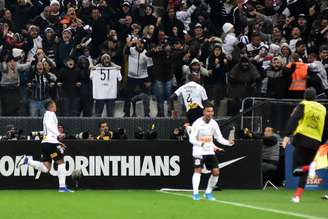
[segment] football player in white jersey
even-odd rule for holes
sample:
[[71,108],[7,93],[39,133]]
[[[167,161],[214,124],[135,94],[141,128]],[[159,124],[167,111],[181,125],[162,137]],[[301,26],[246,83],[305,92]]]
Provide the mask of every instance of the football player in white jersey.
[[57,108],[55,102],[51,100],[46,103],[45,107],[47,110],[44,115],[43,120],[43,129],[44,135],[43,139],[41,143],[42,147],[42,162],[33,160],[25,155],[23,155],[17,164],[17,166],[21,166],[26,164],[42,172],[47,173],[51,170],[51,163],[53,159],[59,167],[57,171],[59,183],[59,187],[58,192],[73,192],[66,187],[65,163],[63,159],[65,146],[63,143],[59,142],[58,137],[60,137],[60,134],[58,130],[58,121],[55,113]]
[[192,72],[189,76],[190,82],[187,83],[180,87],[173,93],[169,99],[170,106],[172,110],[172,118],[175,119],[177,115],[177,113],[174,108],[174,100],[175,100],[180,96],[182,96],[186,110],[186,116],[189,124],[192,125],[195,120],[202,116],[203,110],[203,105],[208,98],[205,90],[204,87],[199,84],[200,78],[199,74],[193,73]]
[[214,113],[214,109],[213,104],[207,103],[204,108],[203,112],[203,116],[199,118],[193,123],[189,137],[190,142],[193,146],[192,152],[194,169],[194,173],[192,178],[193,194],[192,198],[195,200],[200,200],[199,187],[203,165],[204,163],[207,169],[211,170],[211,175],[208,182],[207,188],[204,195],[206,199],[211,200],[215,200],[215,198],[212,193],[212,192],[218,181],[219,175],[218,159],[215,154],[216,151],[220,151],[224,150],[214,144],[213,139],[214,138],[222,145],[230,146],[234,145],[234,140],[230,140],[225,139],[222,135],[218,124],[213,118]]

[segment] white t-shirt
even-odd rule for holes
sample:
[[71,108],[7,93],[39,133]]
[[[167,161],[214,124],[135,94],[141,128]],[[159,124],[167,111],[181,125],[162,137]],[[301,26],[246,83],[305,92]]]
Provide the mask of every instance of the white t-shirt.
[[116,99],[117,97],[117,82],[122,80],[122,77],[120,71],[121,70],[116,67],[97,67],[93,70],[91,70],[90,75],[93,85],[93,98],[97,100],[110,99]]
[[191,81],[180,87],[175,91],[175,94],[178,96],[182,95],[185,107],[186,107],[187,111],[190,109],[191,104],[197,103],[202,109],[203,107],[202,101],[204,101],[208,99],[205,89],[199,84],[193,81]]
[[50,111],[46,111],[43,118],[43,130],[44,134],[43,138],[42,143],[59,143],[58,138],[58,137],[60,134],[58,128],[58,121],[55,113]]
[[[189,136],[189,142],[194,145],[193,146],[193,156],[210,155],[216,154],[215,153],[213,147],[214,146],[213,139],[214,137],[220,144],[224,145],[231,146],[230,142],[228,140],[223,137],[218,124],[215,120],[211,119],[207,124],[203,119],[203,117],[201,117],[195,121],[192,126],[190,135]],[[203,145],[202,147],[202,143],[204,143]]]

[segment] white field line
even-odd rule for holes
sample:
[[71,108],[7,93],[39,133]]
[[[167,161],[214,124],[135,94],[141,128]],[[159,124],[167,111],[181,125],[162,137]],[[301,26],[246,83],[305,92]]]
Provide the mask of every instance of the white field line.
[[[226,201],[218,200],[214,200],[216,201],[211,201],[214,202],[229,205],[245,208],[253,209],[255,210],[269,212],[278,214],[291,216],[308,219],[328,219],[324,217],[318,217],[305,214],[298,213],[287,211],[269,208],[262,207],[253,205],[246,204],[235,202]],[[191,195],[184,194],[172,192],[170,192],[163,190],[158,190],[157,192],[163,193],[166,194],[178,196],[190,198],[191,200]]]

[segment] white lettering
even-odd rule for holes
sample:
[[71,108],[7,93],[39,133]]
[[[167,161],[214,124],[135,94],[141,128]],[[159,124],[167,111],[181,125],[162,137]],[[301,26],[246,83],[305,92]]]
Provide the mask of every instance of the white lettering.
[[161,174],[162,172],[164,176],[169,176],[170,164],[169,160],[169,156],[164,156],[164,158],[163,160],[161,156],[156,156],[155,159],[155,168],[156,176],[161,176]]
[[104,176],[109,176],[109,156],[104,156],[104,157],[103,161],[101,156],[96,156],[96,176],[101,176],[101,171]]
[[75,163],[75,168],[77,169],[81,169],[82,173],[84,176],[88,176],[89,175],[87,170],[89,162],[87,157],[83,156],[76,156],[75,159],[76,160]]
[[147,174],[151,176],[154,176],[155,174],[154,166],[153,164],[152,157],[150,156],[145,156],[144,159],[141,171],[141,176],[146,176]]
[[[128,156],[130,157],[124,156],[122,156],[121,159],[121,176],[127,176],[127,171],[128,169],[128,174],[129,176],[133,176],[134,174],[134,156]],[[127,157],[128,159],[130,161],[127,161]]]
[[112,163],[112,176],[118,176],[118,163],[120,160],[121,159],[120,156],[110,156],[110,160]]
[[[65,156],[64,158],[66,170],[66,176],[71,175],[74,169],[81,169],[83,175],[86,176],[176,176],[180,174],[180,158],[177,154],[173,156],[97,156]],[[7,155],[0,158],[0,176],[34,176],[36,172],[31,166],[23,165],[20,167],[16,167],[20,156],[11,157]],[[57,171],[53,169],[54,163],[52,161],[52,167],[50,171],[50,175],[56,176],[58,175]]]
[[135,171],[134,175],[136,176],[140,176],[140,165],[141,167],[140,163],[141,164],[140,160],[140,156],[135,156],[134,161],[135,159],[135,164],[134,171]]
[[89,174],[90,176],[94,176],[95,174],[95,156],[89,156]]
[[0,171],[1,175],[9,177],[7,176],[9,176],[13,174],[14,170],[14,165],[15,167],[14,160],[9,156],[3,156],[0,161]]
[[180,171],[180,167],[179,163],[180,161],[180,157],[176,155],[174,156],[172,156],[170,160],[170,165],[172,169],[170,171],[170,176],[175,176],[179,175]]

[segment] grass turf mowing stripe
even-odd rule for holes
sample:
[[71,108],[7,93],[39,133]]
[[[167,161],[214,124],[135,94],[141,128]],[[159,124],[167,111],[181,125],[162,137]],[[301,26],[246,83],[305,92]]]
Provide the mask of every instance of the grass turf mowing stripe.
[[[239,207],[252,209],[256,210],[269,212],[279,214],[290,216],[293,216],[301,218],[310,219],[328,219],[325,217],[318,217],[305,214],[303,214],[292,212],[281,210],[276,209],[268,208],[257,206],[241,203],[228,201],[216,200],[214,201],[210,201],[212,202],[223,203],[221,204],[231,205]],[[191,195],[189,195],[178,193],[160,190],[156,191],[158,192],[171,195],[179,196],[183,197],[187,197],[191,199]]]

